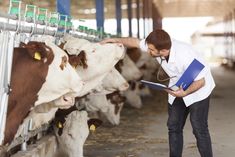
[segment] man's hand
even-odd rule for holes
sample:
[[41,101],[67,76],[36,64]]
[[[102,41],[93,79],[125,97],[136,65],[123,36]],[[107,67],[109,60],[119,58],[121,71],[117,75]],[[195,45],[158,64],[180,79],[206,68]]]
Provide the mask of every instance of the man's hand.
[[203,77],[202,79],[195,81],[190,85],[186,91],[183,90],[182,85],[177,91],[173,91],[171,90],[165,89],[165,91],[173,96],[178,97],[184,97],[194,92],[195,92],[201,88],[205,85],[205,80]]
[[175,97],[182,97],[187,96],[187,92],[182,89],[184,88],[180,87],[178,90],[174,91],[166,89],[165,90],[165,91]]

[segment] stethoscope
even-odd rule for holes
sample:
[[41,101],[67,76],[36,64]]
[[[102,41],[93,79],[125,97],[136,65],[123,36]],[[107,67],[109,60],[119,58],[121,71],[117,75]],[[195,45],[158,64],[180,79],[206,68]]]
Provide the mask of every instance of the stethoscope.
[[176,76],[169,77],[165,79],[161,79],[160,76],[160,72],[162,68],[163,70],[162,65],[163,61],[166,60],[164,57],[160,57],[161,62],[160,60],[160,66],[157,72],[157,80],[161,82],[164,82],[176,77]]

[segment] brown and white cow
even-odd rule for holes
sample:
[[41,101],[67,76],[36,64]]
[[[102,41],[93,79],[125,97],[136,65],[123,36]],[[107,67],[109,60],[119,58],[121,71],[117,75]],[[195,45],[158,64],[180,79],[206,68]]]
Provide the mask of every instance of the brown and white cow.
[[32,107],[45,103],[49,102],[58,98],[67,93],[73,94],[78,93],[82,90],[83,83],[78,75],[68,62],[68,56],[58,47],[54,44],[49,42],[45,44],[41,42],[30,42],[26,44],[21,43],[19,48],[14,48],[14,53],[12,67],[12,72],[10,85],[12,90],[9,96],[8,110],[7,114],[4,144],[10,143],[14,137],[19,126],[27,115]]
[[[70,58],[70,63],[74,65],[78,74],[82,77],[82,79],[85,83],[85,85],[83,89],[77,96],[81,96],[85,95],[91,91],[89,90],[91,90],[98,86],[105,77],[108,74],[118,61],[124,57],[124,53],[125,49],[123,45],[121,44],[104,44],[102,45],[98,43],[92,43],[83,39],[76,38],[72,37],[68,37],[66,38],[65,39],[65,44],[63,45],[63,49],[67,51],[69,55],[72,55]],[[83,61],[79,63],[81,64],[76,64],[76,57],[78,58],[77,61]],[[82,54],[82,59],[78,56]],[[72,57],[73,55],[73,63],[71,63],[72,61]],[[76,67],[76,65],[81,65],[83,66],[78,66]]]

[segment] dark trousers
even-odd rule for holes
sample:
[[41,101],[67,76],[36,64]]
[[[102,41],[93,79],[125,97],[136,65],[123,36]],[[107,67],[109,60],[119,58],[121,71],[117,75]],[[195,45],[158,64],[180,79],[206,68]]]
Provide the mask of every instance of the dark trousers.
[[208,117],[209,103],[210,97],[207,98],[193,104],[188,107],[186,107],[184,102],[182,98],[176,98],[173,103],[172,105],[168,104],[168,115],[169,115],[167,124],[169,133],[169,141],[170,153],[170,157],[182,157],[183,145],[183,129],[188,115],[190,112],[190,120],[193,130],[193,134],[195,135],[197,142],[197,146],[200,153],[201,157],[212,157],[212,149],[210,136],[208,128]]

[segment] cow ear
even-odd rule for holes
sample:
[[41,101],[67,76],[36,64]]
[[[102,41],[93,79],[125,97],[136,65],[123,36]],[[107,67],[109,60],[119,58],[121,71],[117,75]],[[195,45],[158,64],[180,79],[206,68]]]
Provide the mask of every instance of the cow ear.
[[102,123],[103,122],[99,119],[91,118],[93,119],[89,119],[87,123],[88,123],[89,130],[91,131],[95,131],[97,127],[99,127]]
[[46,47],[45,43],[39,42],[29,42],[26,46],[29,55],[36,60],[40,61],[41,60],[47,57],[47,45]]
[[64,44],[65,46],[66,42],[63,42],[59,45],[57,46],[63,50],[64,48]]

